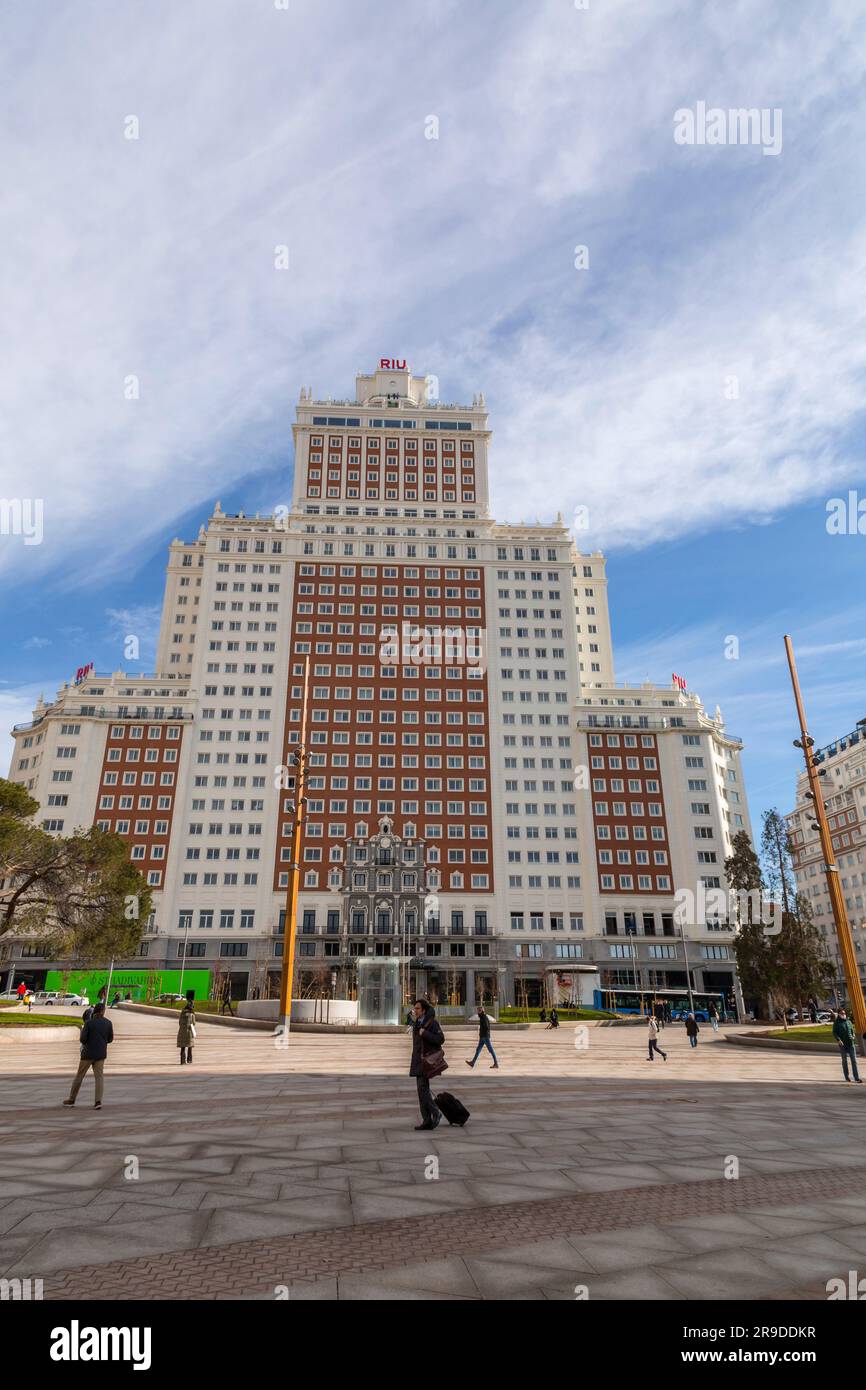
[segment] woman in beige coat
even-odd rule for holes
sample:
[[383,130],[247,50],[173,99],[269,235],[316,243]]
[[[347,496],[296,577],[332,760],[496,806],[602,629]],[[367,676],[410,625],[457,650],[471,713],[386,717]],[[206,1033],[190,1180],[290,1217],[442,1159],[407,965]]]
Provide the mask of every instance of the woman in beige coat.
[[187,1001],[180,1014],[176,1045],[180,1050],[180,1064],[192,1063],[193,1042],[196,1036],[194,1004],[194,995],[190,992],[187,996]]

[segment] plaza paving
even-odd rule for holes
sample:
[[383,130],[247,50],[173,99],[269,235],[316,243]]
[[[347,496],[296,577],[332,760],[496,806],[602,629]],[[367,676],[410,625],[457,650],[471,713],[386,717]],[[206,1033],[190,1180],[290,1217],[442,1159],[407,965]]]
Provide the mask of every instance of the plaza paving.
[[[450,1068],[440,1084],[458,1093],[473,1113],[467,1128],[415,1133],[418,1117],[407,1036],[294,1034],[285,1051],[268,1034],[199,1023],[193,1067],[179,1067],[174,1021],[115,1009],[103,1111],[94,1111],[89,1077],[73,1110],[60,1107],[78,1058],[76,1040],[0,1045],[0,1276],[42,1277],[46,1299],[269,1299],[573,1299],[578,1285],[593,1299],[826,1298],[825,1280],[866,1267],[866,1086],[844,1085],[837,1058],[735,1048],[705,1029],[695,1052],[676,1024],[661,1035],[670,1060],[647,1063],[643,1028],[589,1028],[589,1048],[575,1049],[573,1026],[493,1033],[502,1070],[489,1070],[486,1055],[471,1074],[461,1061],[474,1045],[475,1029],[446,1029]],[[732,1155],[740,1163],[737,1180],[723,1176]]]

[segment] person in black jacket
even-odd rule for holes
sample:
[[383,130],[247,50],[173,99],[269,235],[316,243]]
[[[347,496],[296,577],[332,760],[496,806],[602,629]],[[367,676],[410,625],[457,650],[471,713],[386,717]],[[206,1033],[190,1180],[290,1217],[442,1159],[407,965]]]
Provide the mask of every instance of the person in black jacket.
[[700,1030],[696,1019],[694,1013],[690,1012],[686,1019],[685,1026],[685,1030],[692,1048],[696,1048],[698,1044],[698,1034]]
[[416,1078],[418,1098],[423,1123],[414,1128],[418,1130],[432,1130],[440,1124],[441,1114],[433,1100],[430,1089],[430,1079],[423,1070],[422,1058],[444,1045],[444,1035],[430,1003],[422,998],[414,1001],[413,1042],[410,1075]]
[[101,1109],[103,1092],[103,1071],[108,1046],[113,1040],[113,1026],[109,1020],[105,1018],[105,1003],[100,1001],[93,1010],[92,1016],[83,1024],[80,1033],[81,1052],[79,1066],[71,1088],[69,1098],[63,1101],[63,1105],[68,1106],[74,1105],[83,1080],[88,1070],[92,1067],[95,1081],[95,1101],[94,1108]]
[[487,1048],[493,1060],[491,1069],[498,1069],[499,1065],[490,1037],[490,1019],[481,1003],[477,1008],[477,1013],[479,1024],[479,1041],[472,1061],[466,1059],[466,1065],[473,1068],[483,1048]]

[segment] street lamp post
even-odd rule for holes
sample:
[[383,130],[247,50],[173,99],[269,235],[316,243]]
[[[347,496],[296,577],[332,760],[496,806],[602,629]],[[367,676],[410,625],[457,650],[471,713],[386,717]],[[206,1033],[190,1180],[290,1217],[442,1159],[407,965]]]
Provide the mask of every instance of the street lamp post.
[[287,1036],[290,1030],[297,911],[303,826],[305,809],[306,739],[310,662],[307,656],[305,663],[304,685],[300,739],[290,756],[290,762],[295,768],[294,825],[293,829],[291,859],[289,870],[283,938],[283,958],[280,993],[279,1020]]
[[684,932],[684,925],[681,921],[679,925],[683,947],[686,978],[689,1000],[690,1012],[695,1013],[694,998],[689,965],[686,940]]
[[809,798],[812,802],[815,816],[814,828],[818,829],[823,859],[823,864],[845,976],[848,996],[853,1014],[860,1051],[866,1056],[866,1046],[863,1035],[866,1030],[866,1009],[851,931],[848,921],[823,798],[823,789],[812,749],[815,742],[808,732],[791,639],[786,634],[784,640],[801,734],[795,745],[803,751],[809,785]]
[[184,918],[185,924],[184,933],[183,948],[178,993],[183,996],[183,988],[187,949],[189,926],[191,919],[191,913],[187,913]]

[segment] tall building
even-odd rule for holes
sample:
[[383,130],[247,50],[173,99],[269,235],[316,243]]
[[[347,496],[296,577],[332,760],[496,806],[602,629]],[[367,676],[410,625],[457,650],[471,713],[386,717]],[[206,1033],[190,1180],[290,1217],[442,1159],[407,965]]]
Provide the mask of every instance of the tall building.
[[[866,729],[858,724],[854,730],[815,752],[814,757],[820,771],[828,820],[848,921],[851,928],[861,981],[866,989],[866,782]],[[814,922],[823,937],[829,958],[836,967],[838,989],[843,996],[847,995],[843,967],[826,880],[818,830],[813,829],[814,814],[806,794],[809,789],[807,775],[804,769],[798,776],[795,809],[786,816],[797,888],[808,899]]]
[[[219,505],[193,541],[171,543],[155,675],[87,674],[18,729],[11,775],[39,798],[44,824],[59,834],[92,821],[123,834],[154,891],[155,908],[142,949],[148,966],[175,967],[185,948],[193,964],[230,973],[237,993],[278,979],[294,817],[288,753],[300,736],[305,670],[309,661],[308,776],[298,920],[297,990],[351,989],[356,957],[397,954],[412,962],[412,987],[461,1002],[483,997],[541,1002],[547,978],[607,987],[685,983],[684,942],[670,938],[674,891],[720,879],[733,832],[749,825],[737,742],[681,688],[615,686],[604,556],[579,552],[564,521],[503,524],[490,517],[488,497],[489,420],[482,394],[467,407],[438,401],[435,378],[414,376],[404,362],[384,358],[372,374],[358,376],[353,401],[317,401],[303,388],[294,425],[295,466],[292,502],[269,516],[226,515]],[[727,944],[702,921],[687,923],[696,988],[727,988],[733,969]]]

